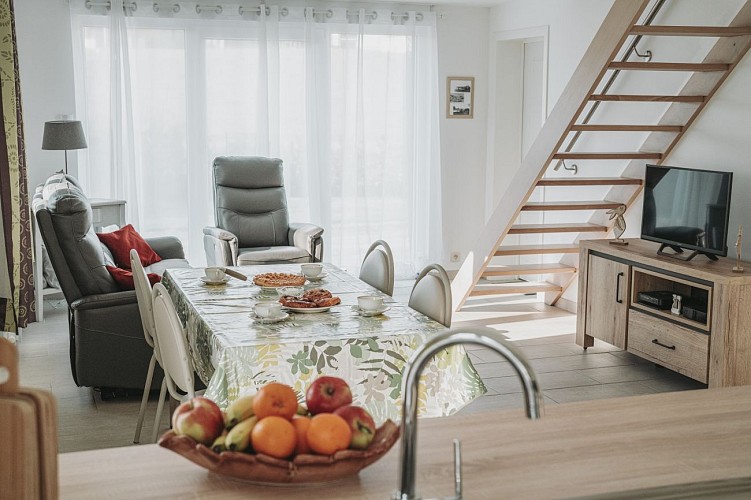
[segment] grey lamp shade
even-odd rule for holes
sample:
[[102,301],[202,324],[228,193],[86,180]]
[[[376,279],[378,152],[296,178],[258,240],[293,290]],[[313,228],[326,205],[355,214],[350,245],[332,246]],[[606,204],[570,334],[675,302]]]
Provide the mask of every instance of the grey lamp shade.
[[45,150],[70,150],[87,148],[87,143],[84,134],[81,122],[66,120],[64,121],[51,121],[45,122],[42,149]]

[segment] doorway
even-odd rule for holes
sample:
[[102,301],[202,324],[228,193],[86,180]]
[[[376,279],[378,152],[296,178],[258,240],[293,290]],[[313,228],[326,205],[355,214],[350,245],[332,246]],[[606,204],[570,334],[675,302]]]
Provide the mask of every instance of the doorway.
[[[491,38],[490,63],[488,142],[486,177],[486,219],[492,214],[519,168],[525,155],[531,147],[547,116],[547,84],[548,26],[506,32],[498,32]],[[504,242],[511,245],[539,243],[540,235],[508,236]],[[538,212],[521,213],[520,222],[527,224],[541,223],[542,214]],[[518,257],[507,264],[522,263]],[[535,201],[536,192],[531,201]]]

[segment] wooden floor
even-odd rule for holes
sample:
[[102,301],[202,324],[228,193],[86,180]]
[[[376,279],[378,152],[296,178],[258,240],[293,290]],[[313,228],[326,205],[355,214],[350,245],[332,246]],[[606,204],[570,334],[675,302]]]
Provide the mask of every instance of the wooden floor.
[[[540,378],[544,393],[545,406],[568,402],[682,390],[698,389],[706,386],[599,341],[585,352],[574,343],[575,316],[565,311],[536,302],[535,297],[518,295],[501,298],[470,300],[461,312],[454,315],[453,326],[486,326],[496,329],[522,349]],[[61,300],[47,300],[45,304],[45,322],[33,324],[25,330],[19,343],[21,380],[22,385],[44,388],[52,391],[58,399],[60,452],[65,452],[131,445],[141,397],[103,401],[93,389],[76,387],[71,376],[69,360],[65,302]],[[523,403],[520,384],[509,365],[494,353],[481,348],[469,347],[470,355],[489,392],[461,411],[470,413],[494,409],[519,408]],[[148,443],[156,407],[155,396],[149,406],[141,442]],[[394,295],[397,300],[407,301],[413,281],[397,282]],[[168,421],[166,414],[162,419],[161,430],[167,429]]]

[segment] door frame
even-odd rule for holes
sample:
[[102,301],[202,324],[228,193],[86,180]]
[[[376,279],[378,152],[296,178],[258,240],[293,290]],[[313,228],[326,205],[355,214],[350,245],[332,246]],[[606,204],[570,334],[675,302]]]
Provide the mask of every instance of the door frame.
[[[495,209],[494,198],[495,174],[495,150],[497,91],[497,76],[499,72],[497,65],[497,52],[498,43],[511,41],[522,42],[531,39],[542,39],[543,45],[543,87],[542,98],[543,124],[547,117],[548,111],[548,77],[549,55],[549,25],[511,30],[497,31],[491,34],[489,52],[488,116],[486,161],[485,222],[489,219]],[[515,70],[523,72],[523,64]]]

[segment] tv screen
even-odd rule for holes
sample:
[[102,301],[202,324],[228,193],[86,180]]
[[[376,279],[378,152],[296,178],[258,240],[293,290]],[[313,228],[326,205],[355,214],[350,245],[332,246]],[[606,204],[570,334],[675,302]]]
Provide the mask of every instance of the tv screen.
[[644,202],[642,221],[642,238],[678,247],[721,256],[727,256],[727,233],[729,217],[732,179],[732,173],[662,166],[647,165],[645,179]]

